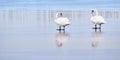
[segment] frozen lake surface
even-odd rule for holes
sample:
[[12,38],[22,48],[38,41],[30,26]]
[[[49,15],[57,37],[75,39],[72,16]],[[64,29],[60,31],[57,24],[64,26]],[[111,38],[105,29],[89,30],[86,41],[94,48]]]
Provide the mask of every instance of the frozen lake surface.
[[[49,10],[29,9],[1,9],[0,12],[0,60],[120,60],[120,11],[118,10],[111,9],[107,10],[100,10],[100,15],[102,15],[105,19],[107,22],[106,24],[102,25],[102,29],[100,33],[99,29],[96,33],[92,28],[94,25],[90,22],[91,14],[90,10]],[[60,32],[56,30],[59,27],[54,23],[55,13],[58,11],[64,12],[63,13],[64,16],[69,18],[71,22],[71,25],[67,26],[65,32]]]

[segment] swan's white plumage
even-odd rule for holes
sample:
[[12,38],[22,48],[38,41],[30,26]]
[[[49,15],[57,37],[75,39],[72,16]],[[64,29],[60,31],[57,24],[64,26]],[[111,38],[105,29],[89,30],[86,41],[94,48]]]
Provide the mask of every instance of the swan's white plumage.
[[64,17],[63,17],[61,12],[57,12],[56,15],[56,19],[54,20],[56,24],[58,24],[60,26],[66,26],[70,24],[70,22],[68,18]]
[[93,16],[92,18],[91,16],[91,21],[95,24],[102,24],[106,23],[106,22],[102,16]]
[[69,19],[64,17],[60,17],[56,19],[55,20],[55,21],[58,25],[63,26],[69,25],[70,23]]

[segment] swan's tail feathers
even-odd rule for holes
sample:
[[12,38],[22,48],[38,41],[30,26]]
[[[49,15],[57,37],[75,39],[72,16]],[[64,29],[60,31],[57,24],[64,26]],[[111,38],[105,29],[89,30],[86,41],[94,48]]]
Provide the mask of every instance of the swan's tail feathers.
[[66,22],[65,26],[66,24],[66,26],[71,24],[71,22],[67,21],[69,22]]
[[108,23],[106,21],[102,21],[101,24],[103,24]]
[[104,24],[108,22],[104,21]]
[[72,23],[70,22],[66,23],[69,25]]
[[65,20],[67,25],[70,25],[71,23],[67,17]]

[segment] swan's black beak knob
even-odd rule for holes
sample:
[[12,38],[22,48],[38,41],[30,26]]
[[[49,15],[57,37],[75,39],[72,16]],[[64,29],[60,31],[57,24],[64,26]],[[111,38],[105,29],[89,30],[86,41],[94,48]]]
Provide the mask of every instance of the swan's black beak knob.
[[94,13],[94,9],[93,11],[92,9],[91,14]]
[[60,16],[63,16],[62,12],[61,14],[60,12]]

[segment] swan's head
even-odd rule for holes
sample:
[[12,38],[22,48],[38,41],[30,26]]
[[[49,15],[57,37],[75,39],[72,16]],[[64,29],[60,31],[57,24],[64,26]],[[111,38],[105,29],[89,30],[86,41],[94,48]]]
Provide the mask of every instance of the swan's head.
[[91,10],[91,13],[94,13],[94,10]]
[[63,16],[62,12],[57,12],[56,14],[56,18],[61,17]]
[[98,10],[96,9],[92,9],[91,12],[91,14],[95,14],[98,15]]

